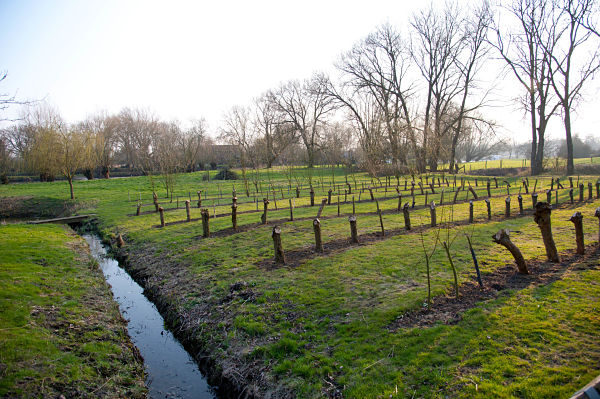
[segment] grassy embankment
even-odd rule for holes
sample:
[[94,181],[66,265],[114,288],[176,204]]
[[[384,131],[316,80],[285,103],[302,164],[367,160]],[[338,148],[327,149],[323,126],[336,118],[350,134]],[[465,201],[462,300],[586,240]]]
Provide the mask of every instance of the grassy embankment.
[[[459,320],[426,327],[399,328],[396,323],[401,315],[423,308],[427,295],[427,279],[421,245],[433,249],[435,229],[398,234],[361,245],[349,245],[332,252],[327,243],[349,237],[347,217],[353,205],[342,204],[339,218],[336,205],[325,207],[322,220],[325,255],[301,257],[293,266],[265,267],[265,260],[272,257],[271,225],[254,227],[242,232],[204,239],[200,222],[172,224],[158,229],[158,214],[150,213],[135,217],[135,197],[141,191],[143,202],[151,204],[148,178],[76,182],[75,193],[86,206],[80,212],[95,211],[104,236],[124,235],[131,266],[169,312],[167,316],[195,344],[205,348],[225,376],[246,386],[249,392],[295,393],[300,397],[319,397],[341,391],[345,397],[474,397],[565,397],[579,388],[600,371],[599,317],[600,277],[597,257],[574,259],[551,283],[532,281],[524,288],[499,290],[492,298],[463,313]],[[501,228],[511,228],[513,240],[530,262],[545,259],[540,233],[531,216],[514,217],[518,212],[516,179],[512,179],[512,218],[503,220],[505,188],[492,189],[493,220],[488,222],[484,202],[475,202],[475,224],[439,232],[458,236],[451,247],[460,285],[472,283],[474,272],[464,233],[471,233],[485,279],[511,261],[508,252],[491,242],[491,235]],[[597,242],[597,222],[592,214],[600,201],[579,202],[568,204],[567,190],[559,190],[561,208],[552,212],[553,229],[558,248],[563,254],[575,247],[572,223],[566,221],[576,209],[584,214],[585,239],[590,244]],[[294,222],[281,221],[284,250],[310,254],[314,240],[311,220],[317,208],[296,208]],[[218,207],[205,200],[212,214],[230,212],[230,183],[203,182],[199,173],[180,176],[177,192],[186,197],[201,188],[210,197],[222,192]],[[431,262],[432,293],[437,297],[452,293],[453,273],[439,244]],[[18,185],[0,188],[0,196],[30,195],[64,199],[68,193],[66,183]],[[388,188],[388,201],[383,190],[376,191],[383,214],[386,231],[403,229],[403,215],[390,211],[398,205],[394,188]],[[373,202],[357,203],[359,235],[379,231],[379,222]],[[467,219],[469,205],[438,206],[438,221]],[[413,226],[429,225],[429,209],[411,211]],[[230,217],[211,219],[211,233],[231,228]],[[186,219],[182,202],[179,209],[165,212],[167,223]],[[258,222],[259,213],[239,214],[238,225],[245,226]],[[284,187],[284,196],[288,197],[284,171],[270,173],[271,181]],[[288,218],[289,210],[269,211],[270,220]],[[548,177],[538,182],[539,201],[546,197],[539,189],[549,187]],[[247,200],[239,182],[235,184],[240,202]],[[255,203],[240,204],[238,211],[255,210]],[[305,189],[295,206],[309,203]],[[486,189],[480,182],[476,192],[483,197]],[[325,169],[321,175],[327,184],[331,172]],[[440,189],[427,200],[440,201]],[[524,196],[525,209],[531,208],[530,196]],[[337,170],[337,183],[344,182],[343,172]],[[424,196],[416,195],[417,206],[424,204]],[[318,187],[317,201],[327,194]],[[357,187],[369,180],[359,175]],[[278,200],[279,207],[287,206],[287,200]],[[445,204],[454,194],[445,192]],[[175,205],[160,199],[165,208]],[[192,218],[199,218],[199,211],[194,208]],[[587,177],[583,180],[595,182],[598,177]],[[463,190],[457,199],[467,197]]]
[[56,225],[39,225],[9,224],[0,227],[0,397],[57,397],[61,394],[67,397],[144,397],[146,392],[142,362],[129,340],[125,323],[97,265],[88,255],[85,242],[66,228]]

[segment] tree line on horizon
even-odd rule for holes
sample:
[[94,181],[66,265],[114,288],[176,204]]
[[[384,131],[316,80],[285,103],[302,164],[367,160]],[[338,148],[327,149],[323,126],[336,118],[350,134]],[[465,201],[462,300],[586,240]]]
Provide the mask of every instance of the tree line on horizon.
[[[457,162],[482,159],[497,154],[506,147],[496,136],[497,123],[486,117],[485,111],[494,88],[485,81],[486,65],[501,59],[507,76],[512,76],[521,86],[521,94],[517,100],[529,118],[531,127],[528,156],[531,161],[531,173],[535,175],[543,171],[548,142],[545,132],[551,117],[562,117],[565,133],[567,173],[572,175],[574,151],[571,121],[574,110],[583,97],[583,89],[600,67],[600,36],[596,28],[597,0],[517,0],[495,6],[484,0],[465,5],[450,1],[440,8],[429,5],[412,15],[404,32],[389,24],[384,24],[341,55],[336,63],[337,77],[316,73],[308,79],[284,82],[260,95],[248,105],[235,105],[226,112],[217,130],[219,142],[230,144],[236,153],[235,161],[242,169],[279,164],[357,164],[370,174],[436,171],[443,166],[455,172]],[[115,115],[101,113],[79,123],[67,124],[54,109],[47,106],[29,107],[21,121],[0,131],[0,168],[17,165],[40,174],[42,181],[60,173],[70,181],[75,172],[99,169],[106,178],[117,160],[146,174],[197,170],[206,162],[214,141],[207,133],[206,123],[201,119],[184,128],[177,122],[164,122],[148,111],[127,108]],[[0,100],[1,109],[17,101],[4,95]]]

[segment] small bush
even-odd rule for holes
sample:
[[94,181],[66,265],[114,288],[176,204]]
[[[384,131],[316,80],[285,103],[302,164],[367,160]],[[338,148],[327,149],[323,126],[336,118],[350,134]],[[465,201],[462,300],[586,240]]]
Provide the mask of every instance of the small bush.
[[213,179],[216,180],[237,180],[238,178],[237,174],[229,169],[227,168],[221,170],[217,173]]

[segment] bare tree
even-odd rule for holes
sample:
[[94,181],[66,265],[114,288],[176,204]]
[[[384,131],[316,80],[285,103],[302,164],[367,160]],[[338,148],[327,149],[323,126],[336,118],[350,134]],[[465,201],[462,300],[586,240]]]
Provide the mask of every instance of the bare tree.
[[256,170],[258,167],[258,161],[254,155],[253,151],[253,144],[256,136],[256,132],[253,128],[250,117],[251,113],[250,109],[247,107],[234,106],[225,114],[223,119],[224,125],[220,130],[219,139],[234,145],[238,148],[243,179],[246,192],[249,193],[247,174],[247,168],[249,164]]
[[94,167],[100,167],[100,172],[103,178],[110,178],[110,171],[113,165],[117,142],[116,131],[116,127],[117,121],[115,117],[108,116],[106,113],[100,113],[90,117],[85,121],[80,124],[79,129],[89,132],[89,143],[91,150],[92,161]]
[[178,150],[181,154],[182,159],[181,160],[182,166],[186,172],[194,172],[199,162],[200,162],[201,154],[206,145],[207,133],[207,125],[204,119],[194,120],[190,129],[181,132],[178,136]]
[[58,130],[58,146],[59,154],[58,165],[61,172],[68,182],[70,190],[70,198],[74,199],[73,179],[78,170],[86,166],[91,157],[90,155],[89,136],[86,131],[73,127],[65,127]]
[[285,121],[284,115],[278,110],[277,105],[271,102],[272,97],[267,92],[254,101],[254,115],[252,120],[257,134],[256,141],[261,157],[264,161],[267,168],[271,167],[281,154],[296,138],[296,130],[294,124]]
[[[544,33],[550,40],[540,40],[550,60],[551,76],[551,83],[561,105],[566,136],[567,158],[567,174],[574,174],[574,156],[571,123],[571,115],[574,104],[581,98],[581,91],[585,83],[593,77],[600,67],[600,48],[598,40],[599,36],[593,20],[597,13],[597,0],[552,0],[551,23],[544,27],[549,31]],[[589,53],[585,58],[577,59],[576,53],[580,54],[584,52]]]
[[275,90],[269,92],[269,100],[283,116],[282,122],[292,124],[299,135],[306,149],[308,166],[313,168],[315,161],[315,157],[318,146],[321,130],[326,121],[325,119],[327,114],[335,109],[336,105],[332,98],[327,95],[321,83],[322,81],[321,76],[317,75],[302,82],[295,80],[283,84]]
[[371,153],[370,148],[382,147],[386,144],[374,141],[384,137],[390,149],[391,161],[396,168],[407,163],[407,145],[411,148],[416,156],[418,170],[424,170],[425,164],[423,154],[419,146],[410,102],[414,89],[413,82],[407,78],[411,60],[408,46],[397,31],[390,24],[380,26],[377,30],[344,54],[336,66],[344,74],[340,89],[330,84],[327,92],[347,109],[359,132],[365,154]]
[[551,59],[544,47],[552,48],[551,39],[547,36],[550,12],[550,5],[547,0],[513,0],[512,4],[503,8],[510,17],[510,22],[496,20],[494,28],[496,39],[490,42],[496,49],[525,91],[523,107],[530,115],[532,140],[531,145],[531,173],[536,175],[542,172],[546,129],[549,120],[560,104],[554,100],[551,89],[552,71],[550,65]]

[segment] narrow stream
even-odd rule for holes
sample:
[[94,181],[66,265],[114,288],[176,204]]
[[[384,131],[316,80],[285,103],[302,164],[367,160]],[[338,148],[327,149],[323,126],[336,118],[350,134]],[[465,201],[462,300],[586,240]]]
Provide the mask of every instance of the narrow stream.
[[170,331],[165,329],[163,319],[154,305],[143,294],[143,290],[115,260],[107,256],[107,252],[98,237],[88,234],[82,236],[89,244],[92,256],[97,260],[118,304],[122,315],[128,322],[128,332],[143,357],[148,376],[146,382],[151,398],[198,398],[203,399],[216,398],[214,391],[208,384],[198,368],[196,363]]

